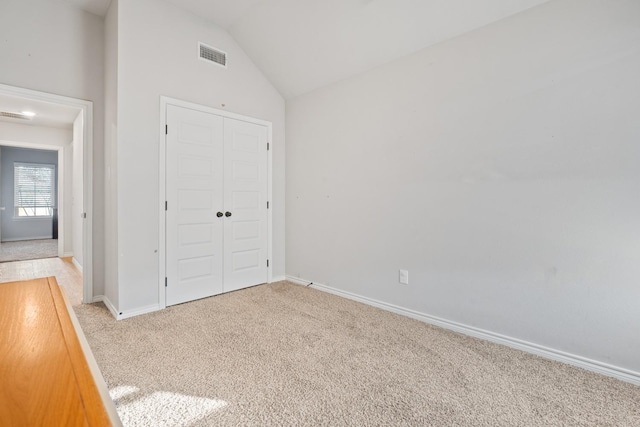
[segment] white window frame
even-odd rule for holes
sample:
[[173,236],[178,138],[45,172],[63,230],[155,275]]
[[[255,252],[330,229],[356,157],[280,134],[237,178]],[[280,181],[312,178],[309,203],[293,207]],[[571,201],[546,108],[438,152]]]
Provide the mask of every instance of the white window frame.
[[[24,220],[41,219],[48,219],[53,218],[53,212],[57,205],[56,170],[56,165],[52,164],[46,164],[23,162],[14,162],[14,184],[13,188],[14,194],[13,213],[14,219]],[[17,176],[19,167],[39,168],[52,170],[51,195],[51,206],[48,207],[51,209],[51,214],[47,215],[19,215],[19,209],[25,209],[18,205],[18,181]],[[34,213],[38,206],[34,206]]]

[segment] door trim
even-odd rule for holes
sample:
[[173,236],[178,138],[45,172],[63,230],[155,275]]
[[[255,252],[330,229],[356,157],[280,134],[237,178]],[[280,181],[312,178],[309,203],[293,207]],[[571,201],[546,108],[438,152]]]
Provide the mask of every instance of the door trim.
[[[83,252],[83,303],[92,303],[94,298],[93,285],[93,160],[93,102],[24,88],[0,84],[0,94],[64,105],[80,109],[83,116],[83,205],[83,212],[87,213],[82,226],[83,234],[82,240]],[[51,150],[55,148],[45,148]],[[59,187],[61,182],[59,178]]]
[[159,307],[162,309],[166,308],[166,293],[165,288],[166,266],[166,219],[165,212],[166,190],[166,134],[165,130],[166,122],[167,106],[171,105],[242,121],[267,127],[267,138],[270,148],[267,153],[267,197],[270,203],[270,207],[267,211],[267,256],[270,262],[267,272],[267,284],[272,282],[273,261],[272,257],[273,249],[272,231],[273,227],[273,186],[272,167],[273,161],[272,157],[273,149],[272,126],[271,122],[218,109],[165,96],[160,96],[159,142],[159,198],[158,202],[159,222],[159,229],[158,254],[159,258],[158,285]]

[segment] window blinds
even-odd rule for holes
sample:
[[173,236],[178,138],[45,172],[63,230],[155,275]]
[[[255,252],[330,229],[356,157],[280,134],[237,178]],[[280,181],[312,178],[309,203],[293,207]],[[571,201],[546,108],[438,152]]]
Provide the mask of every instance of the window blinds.
[[15,195],[14,199],[15,211],[16,216],[26,217],[31,216],[51,216],[55,203],[55,165],[20,163],[16,162],[14,165],[14,177]]

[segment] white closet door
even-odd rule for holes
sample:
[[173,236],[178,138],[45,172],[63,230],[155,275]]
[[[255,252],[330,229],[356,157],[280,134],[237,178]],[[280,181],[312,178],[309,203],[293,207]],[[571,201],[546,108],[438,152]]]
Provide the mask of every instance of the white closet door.
[[224,190],[225,210],[232,216],[225,216],[224,237],[224,291],[226,292],[267,282],[267,127],[234,119],[224,118],[225,160],[225,186]]
[[221,293],[223,289],[223,231],[225,219],[216,215],[223,210],[224,137],[222,117],[189,109],[168,105],[166,118],[168,127],[166,156],[167,160],[166,188],[168,207],[166,214],[166,272],[167,276],[166,305],[173,305]]

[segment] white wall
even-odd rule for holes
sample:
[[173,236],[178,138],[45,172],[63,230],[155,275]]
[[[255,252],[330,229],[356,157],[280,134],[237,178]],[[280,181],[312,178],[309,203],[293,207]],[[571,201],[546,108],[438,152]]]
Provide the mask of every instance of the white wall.
[[[38,149],[50,149],[47,147],[63,147],[63,164],[60,168],[65,175],[61,180],[59,176],[59,182],[64,186],[62,194],[63,200],[58,202],[63,205],[61,221],[59,224],[59,231],[64,241],[63,253],[71,253],[72,249],[72,237],[70,209],[71,205],[71,175],[72,153],[70,143],[73,137],[72,130],[42,126],[34,126],[17,123],[4,122],[0,122],[0,145],[4,141],[5,143]],[[10,215],[8,209],[2,215]]]
[[93,277],[94,295],[103,295],[104,259],[104,230],[103,212],[104,208],[103,175],[103,40],[104,20],[100,17],[81,11],[68,2],[59,0],[1,0],[0,5],[0,83],[76,98],[89,100],[94,103],[93,168],[94,173],[93,192]]
[[[275,276],[284,275],[284,100],[225,31],[162,0],[120,0],[118,6],[118,66],[117,156],[118,262],[119,312],[130,312],[156,306],[159,302],[158,284],[159,250],[159,129],[162,121],[159,112],[160,95],[168,96],[273,122],[274,195],[273,199],[274,231],[273,272]],[[197,55],[198,40],[228,52],[229,63],[226,69],[200,60]]]
[[[363,74],[287,102],[287,202],[286,254],[288,274],[398,306],[640,372],[640,309],[640,190],[640,128],[637,115],[640,110],[640,2],[627,1],[570,0],[551,2]],[[398,285],[399,268],[409,269],[410,285]]]
[[105,18],[105,116],[104,180],[105,186],[105,292],[106,303],[111,304],[115,307],[119,305],[117,253],[118,255],[117,224],[117,116],[118,84],[118,0],[112,0]]
[[70,218],[71,238],[71,252],[76,262],[81,266],[83,265],[83,225],[84,221],[81,216],[84,210],[83,197],[83,169],[84,135],[83,131],[84,127],[82,111],[80,112],[74,122],[73,127],[73,138],[71,146],[72,156],[72,163],[68,163],[65,167],[71,169],[71,207],[65,211]]

